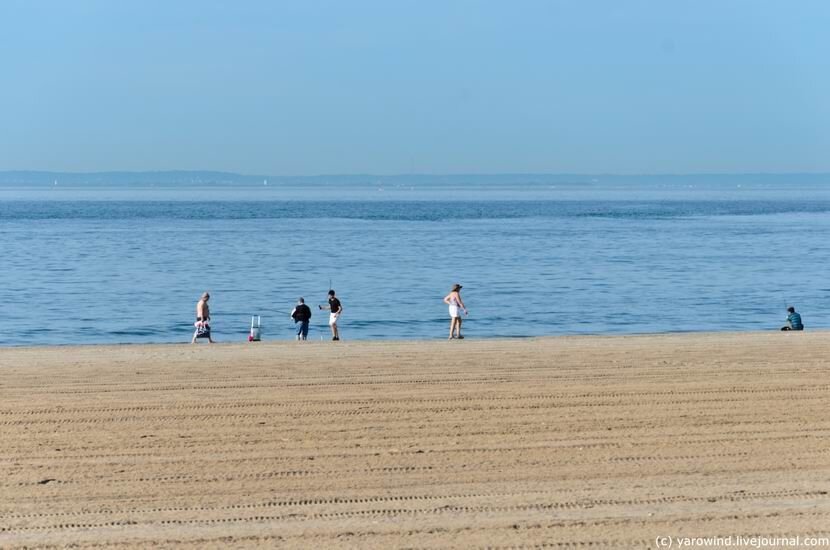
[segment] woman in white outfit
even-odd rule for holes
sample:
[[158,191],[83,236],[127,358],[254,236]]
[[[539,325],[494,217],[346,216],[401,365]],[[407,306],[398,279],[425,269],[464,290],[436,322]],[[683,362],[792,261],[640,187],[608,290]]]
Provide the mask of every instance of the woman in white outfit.
[[448,304],[450,319],[451,317],[449,339],[461,339],[465,338],[461,334],[461,324],[462,326],[461,310],[465,315],[469,314],[460,295],[461,285],[457,283],[453,285],[451,292],[444,298],[444,303]]

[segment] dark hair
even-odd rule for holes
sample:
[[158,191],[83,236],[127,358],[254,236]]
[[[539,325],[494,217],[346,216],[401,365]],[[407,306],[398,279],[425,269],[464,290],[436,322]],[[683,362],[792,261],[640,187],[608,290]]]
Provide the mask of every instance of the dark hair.
[[793,306],[789,306],[787,309],[788,312],[791,313],[795,313],[795,308]]
[[335,291],[332,289],[333,290],[329,290],[328,293],[329,296],[333,296],[335,295]]
[[298,300],[299,303],[304,303],[304,298],[302,297],[301,296]]

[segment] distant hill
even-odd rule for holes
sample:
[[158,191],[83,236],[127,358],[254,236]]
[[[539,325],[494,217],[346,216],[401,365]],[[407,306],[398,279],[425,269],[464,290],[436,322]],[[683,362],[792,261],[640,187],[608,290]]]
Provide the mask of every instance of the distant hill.
[[622,184],[630,183],[645,184],[738,184],[745,183],[786,184],[790,183],[811,184],[830,184],[830,173],[750,174],[667,174],[645,175],[583,174],[463,174],[441,175],[419,174],[381,175],[361,174],[345,175],[285,176],[252,175],[215,171],[152,171],[130,172],[126,171],[94,172],[6,171],[0,171],[0,186],[36,187],[57,185],[86,186],[240,186],[262,185],[266,180],[269,185],[303,186],[350,185],[436,185],[563,185]]

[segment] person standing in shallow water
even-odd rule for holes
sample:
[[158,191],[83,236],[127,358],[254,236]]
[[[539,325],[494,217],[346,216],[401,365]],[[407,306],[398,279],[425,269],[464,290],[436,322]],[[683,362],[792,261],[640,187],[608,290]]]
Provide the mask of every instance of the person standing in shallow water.
[[196,322],[194,323],[195,329],[191,343],[195,345],[197,338],[207,338],[210,343],[214,343],[211,336],[210,323],[210,312],[208,302],[210,298],[210,294],[208,292],[204,292],[196,306]]
[[460,295],[460,291],[463,286],[457,283],[453,285],[450,293],[443,300],[445,304],[448,304],[450,319],[450,326],[449,339],[463,339],[461,332],[462,319],[461,314],[462,310],[466,316],[468,312]]
[[329,324],[331,329],[333,341],[339,341],[340,339],[338,326],[337,324],[340,316],[343,310],[341,303],[335,295],[335,290],[328,290],[328,305],[324,306],[320,305],[319,309],[323,310],[326,309],[330,311]]

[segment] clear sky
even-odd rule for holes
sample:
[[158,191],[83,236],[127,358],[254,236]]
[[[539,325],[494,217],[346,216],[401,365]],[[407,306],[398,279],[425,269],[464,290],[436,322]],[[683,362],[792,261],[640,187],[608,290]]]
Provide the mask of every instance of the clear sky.
[[646,173],[830,171],[830,2],[823,0],[610,0],[528,1],[376,0],[293,1],[131,0],[0,0],[0,170],[31,169],[70,171],[204,169],[282,175],[353,173],[488,173],[511,172]]

